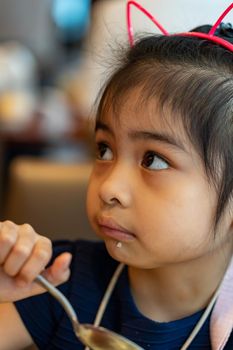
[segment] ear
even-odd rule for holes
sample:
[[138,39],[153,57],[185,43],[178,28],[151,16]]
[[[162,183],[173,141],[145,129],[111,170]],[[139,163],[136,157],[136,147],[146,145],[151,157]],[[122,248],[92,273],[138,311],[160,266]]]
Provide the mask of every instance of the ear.
[[231,3],[227,8],[220,16],[209,32],[208,34],[211,36],[213,36],[215,34],[216,30],[219,25],[230,11],[231,11],[233,7],[233,3]]
[[127,27],[129,42],[132,47],[134,43],[134,36],[132,23],[131,8],[133,6],[134,6],[147,16],[159,29],[164,35],[169,35],[168,33],[161,25],[152,15],[152,14],[135,1],[131,0],[129,0],[127,3],[127,8],[126,12],[127,18]]

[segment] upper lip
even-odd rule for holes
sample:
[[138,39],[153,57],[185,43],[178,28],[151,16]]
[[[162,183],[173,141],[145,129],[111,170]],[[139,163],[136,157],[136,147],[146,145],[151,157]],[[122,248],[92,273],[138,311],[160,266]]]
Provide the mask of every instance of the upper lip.
[[109,217],[105,217],[101,216],[100,218],[99,216],[97,220],[99,225],[102,226],[115,230],[120,231],[131,234],[132,236],[132,232],[131,232],[124,227],[115,222],[116,221]]

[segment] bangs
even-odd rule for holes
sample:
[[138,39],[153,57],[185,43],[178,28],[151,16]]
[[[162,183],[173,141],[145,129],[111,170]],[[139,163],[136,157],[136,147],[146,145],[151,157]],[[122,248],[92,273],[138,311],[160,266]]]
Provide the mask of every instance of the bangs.
[[[226,106],[231,111],[233,104],[233,92],[232,77],[220,75],[218,72],[199,67],[194,67],[189,64],[183,65],[159,64],[154,61],[130,66],[117,72],[107,85],[101,97],[97,112],[97,121],[103,121],[104,116],[112,116],[116,121],[121,112],[121,108],[126,104],[130,94],[139,90],[140,94],[136,93],[132,108],[148,113],[149,106],[154,106],[156,111],[161,115],[161,122],[171,125],[179,123],[184,131],[187,137],[203,160],[207,167],[209,157],[205,153],[206,148],[203,142],[206,138],[214,146],[216,135],[215,131],[225,127],[230,122],[229,118],[231,114],[226,112]],[[228,120],[218,116],[223,116],[229,114]]]

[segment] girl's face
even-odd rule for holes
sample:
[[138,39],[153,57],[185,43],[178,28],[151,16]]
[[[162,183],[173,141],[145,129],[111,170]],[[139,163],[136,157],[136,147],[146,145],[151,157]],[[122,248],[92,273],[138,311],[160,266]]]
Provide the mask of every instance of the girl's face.
[[[112,257],[129,265],[142,268],[150,268],[197,259],[221,248],[226,244],[231,223],[229,217],[222,221],[215,238],[212,229],[217,199],[215,191],[208,181],[200,158],[186,138],[180,127],[177,123],[165,123],[153,106],[147,106],[147,110],[132,107],[136,99],[135,93],[132,92],[117,116],[112,115],[110,110],[107,115],[103,115],[96,128],[96,142],[97,154],[93,172],[90,179],[87,200],[88,215],[92,226],[98,235],[105,241],[107,249]],[[170,111],[169,116],[170,122],[172,116]]]

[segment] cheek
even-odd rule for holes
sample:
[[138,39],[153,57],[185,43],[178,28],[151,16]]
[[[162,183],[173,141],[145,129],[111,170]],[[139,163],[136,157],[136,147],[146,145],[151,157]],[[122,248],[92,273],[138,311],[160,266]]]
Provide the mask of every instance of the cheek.
[[93,179],[93,175],[91,175],[88,186],[87,193],[86,202],[87,214],[90,222],[94,214],[96,206],[97,198],[97,187]]
[[148,242],[154,239],[156,245],[157,238],[162,243],[172,245],[181,243],[188,247],[191,243],[198,247],[203,242],[209,241],[211,226],[213,221],[214,209],[212,205],[213,201],[212,195],[202,186],[194,186],[191,182],[185,183],[183,180],[180,184],[178,181],[170,186],[167,181],[166,187],[160,186],[160,188],[156,190],[156,194],[148,193],[143,202],[143,216],[140,215],[140,211],[138,206],[138,222],[143,222],[145,230],[145,241],[148,240]]
[[96,176],[96,172],[95,169],[94,169],[89,179],[89,182],[87,190],[86,205],[87,213],[89,220],[93,227],[93,222],[96,215],[99,212],[101,204],[100,197],[101,177],[102,176]]

